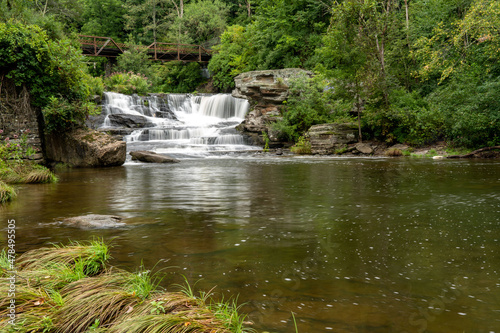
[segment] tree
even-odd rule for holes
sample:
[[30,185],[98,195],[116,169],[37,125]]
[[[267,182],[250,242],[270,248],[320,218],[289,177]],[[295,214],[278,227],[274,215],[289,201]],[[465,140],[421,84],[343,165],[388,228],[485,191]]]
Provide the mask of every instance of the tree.
[[111,37],[115,40],[124,41],[126,37],[124,20],[125,8],[121,1],[117,0],[81,0],[83,4],[83,17],[84,23],[81,29],[82,34]]
[[244,27],[237,25],[232,26],[228,27],[221,37],[221,44],[214,47],[215,52],[209,63],[208,68],[212,74],[213,81],[215,86],[223,91],[226,91],[234,88],[234,77],[243,72],[248,71],[253,69],[249,61],[250,56],[254,50],[248,45],[248,35],[247,31]]
[[146,0],[138,3],[128,3],[126,6],[127,12],[124,16],[126,20],[126,29],[132,32],[132,34],[136,40],[135,42],[144,42],[146,43],[157,42],[159,36],[164,36],[168,28],[168,12],[170,9],[170,1],[166,0]]
[[212,38],[220,36],[225,29],[228,12],[226,5],[221,0],[194,0],[185,5],[182,13],[179,6],[176,7],[178,15],[171,29],[171,37],[177,33],[177,39],[179,43],[194,44],[199,44]]

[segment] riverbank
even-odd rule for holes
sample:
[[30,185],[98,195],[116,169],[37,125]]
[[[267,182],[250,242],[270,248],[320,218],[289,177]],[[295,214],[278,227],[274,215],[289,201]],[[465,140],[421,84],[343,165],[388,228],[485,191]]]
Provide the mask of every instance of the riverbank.
[[[477,149],[457,148],[450,146],[443,141],[437,142],[429,145],[416,147],[404,144],[396,144],[392,145],[387,143],[373,140],[370,140],[357,143],[346,144],[335,150],[333,154],[327,156],[337,156],[354,157],[358,156],[391,157],[433,158],[500,158],[500,147],[485,147]],[[288,149],[273,149],[269,152],[274,152],[280,155],[290,153],[295,153],[304,155],[321,156],[325,156],[320,154],[315,154],[311,149],[310,144],[300,144],[300,143]]]
[[238,314],[235,302],[217,302],[212,300],[210,292],[200,292],[198,297],[185,278],[186,284],[177,286],[178,292],[167,291],[159,286],[163,278],[157,273],[153,273],[142,266],[134,273],[111,266],[107,263],[111,256],[108,246],[101,239],[84,243],[73,242],[66,246],[58,245],[31,250],[23,254],[17,259],[14,274],[11,259],[6,249],[0,255],[0,276],[4,282],[0,285],[0,293],[13,296],[0,299],[0,327],[2,331],[49,332],[129,332],[243,332],[243,320],[246,316]]

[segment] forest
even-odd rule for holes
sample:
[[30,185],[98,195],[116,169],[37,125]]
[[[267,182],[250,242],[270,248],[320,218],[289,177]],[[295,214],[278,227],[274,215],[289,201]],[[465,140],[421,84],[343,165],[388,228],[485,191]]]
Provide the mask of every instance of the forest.
[[[48,118],[52,117],[53,129],[59,129],[93,111],[87,102],[89,97],[105,89],[128,93],[167,92],[195,92],[206,80],[201,75],[201,65],[196,63],[159,63],[146,60],[146,55],[138,48],[124,54],[113,65],[113,75],[104,76],[105,59],[85,58],[78,53],[78,34],[112,37],[115,41],[129,45],[150,45],[153,41],[200,44],[212,47],[214,54],[207,67],[212,76],[210,84],[218,92],[228,92],[234,87],[234,76],[246,71],[298,67],[314,72],[314,78],[296,79],[281,119],[274,126],[286,140],[299,141],[309,126],[320,123],[360,121],[364,138],[378,139],[390,143],[405,143],[419,146],[442,140],[453,146],[475,148],[500,144],[500,1],[491,0],[187,0],[0,0],[0,68],[17,67],[6,75],[12,80],[28,84],[37,96],[35,100]],[[12,53],[20,45],[29,46],[22,54]],[[35,64],[29,52],[46,63]]]

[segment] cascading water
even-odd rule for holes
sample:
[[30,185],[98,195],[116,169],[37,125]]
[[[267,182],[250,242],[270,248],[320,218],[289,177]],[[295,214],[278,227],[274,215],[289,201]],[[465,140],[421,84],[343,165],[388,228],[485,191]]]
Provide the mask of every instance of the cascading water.
[[143,97],[122,95],[117,93],[106,92],[103,107],[103,114],[107,116],[104,121],[103,128],[116,127],[117,118],[126,118],[135,122],[139,121],[148,128],[135,129],[130,135],[124,136],[130,150],[151,150],[179,158],[188,157],[201,157],[223,152],[246,151],[261,148],[249,145],[244,137],[234,128],[242,122],[249,107],[248,101],[241,99],[237,99],[228,94],[205,95],[175,94],[169,94],[162,98],[155,96]]

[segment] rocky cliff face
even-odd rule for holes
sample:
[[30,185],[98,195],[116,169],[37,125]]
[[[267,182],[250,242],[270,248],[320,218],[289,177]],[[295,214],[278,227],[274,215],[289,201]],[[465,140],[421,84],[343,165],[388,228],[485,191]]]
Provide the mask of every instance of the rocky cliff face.
[[48,162],[62,162],[74,167],[99,167],[118,166],[123,164],[126,159],[126,143],[115,139],[108,134],[85,128],[81,128],[61,133],[55,133],[46,136],[46,157]]
[[16,142],[16,137],[21,137],[23,134],[27,135],[27,144],[39,152],[30,158],[42,164],[43,160],[42,150],[43,146],[43,138],[41,135],[43,126],[38,125],[43,123],[43,118],[40,111],[31,106],[31,98],[26,86],[16,87],[14,82],[2,76],[0,82],[0,140],[4,140],[8,137],[11,142]]
[[335,124],[321,124],[312,126],[309,130],[307,134],[310,140],[311,146],[311,152],[314,154],[333,154],[342,149],[346,148],[348,144],[354,143],[358,141],[358,132],[356,124]]
[[288,98],[289,83],[291,79],[300,75],[308,75],[312,76],[312,73],[301,69],[293,68],[289,69],[256,71],[239,74],[235,79],[236,88],[232,93],[233,97],[246,99],[250,102],[251,108],[244,121],[238,128],[242,132],[252,137],[256,144],[264,144],[263,140],[261,135],[263,131],[268,133],[271,141],[271,145],[279,146],[281,145],[269,130],[272,123],[280,119],[283,102]]

